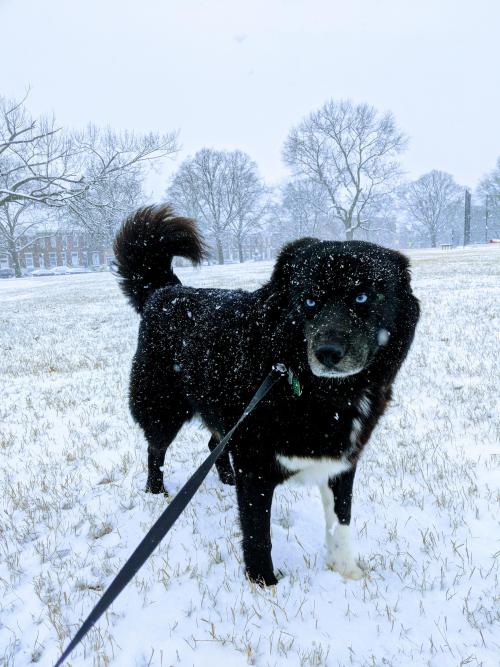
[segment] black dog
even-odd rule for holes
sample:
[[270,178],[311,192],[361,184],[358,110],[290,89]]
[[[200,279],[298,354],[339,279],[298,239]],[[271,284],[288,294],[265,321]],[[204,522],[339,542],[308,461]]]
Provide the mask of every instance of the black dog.
[[[293,384],[279,383],[233,436],[230,446],[233,467],[227,455],[218,462],[219,475],[225,483],[236,483],[246,571],[250,579],[268,585],[277,583],[271,558],[270,513],[274,487],[290,477],[319,484],[325,509],[328,565],[346,577],[357,578],[362,574],[351,553],[349,535],[353,482],[358,458],[391,397],[391,386],[410,346],[419,315],[418,302],[411,292],[408,259],[398,252],[363,241],[331,242],[304,237],[283,247],[269,282],[254,292],[183,287],[171,268],[172,256],[183,256],[198,264],[204,255],[204,245],[192,220],[175,216],[168,206],[143,208],[126,220],[115,240],[114,249],[123,291],[142,318],[137,349],[131,372],[130,403],[132,414],[143,429],[149,445],[147,490],[153,493],[164,492],[161,468],[166,450],[184,423],[198,413],[212,434],[210,448],[233,426],[254,392],[275,362],[282,362],[294,372]],[[339,523],[333,531],[335,515]]]

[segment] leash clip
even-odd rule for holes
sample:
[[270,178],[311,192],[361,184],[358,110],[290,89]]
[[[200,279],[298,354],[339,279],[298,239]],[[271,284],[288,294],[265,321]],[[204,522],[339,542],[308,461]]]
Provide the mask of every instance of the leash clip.
[[288,373],[290,372],[283,363],[277,363],[272,366],[272,370],[278,373],[283,377],[284,376]]

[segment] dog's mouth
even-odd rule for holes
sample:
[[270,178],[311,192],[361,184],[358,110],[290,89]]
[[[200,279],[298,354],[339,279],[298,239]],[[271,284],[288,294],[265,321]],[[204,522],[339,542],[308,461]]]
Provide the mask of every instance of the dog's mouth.
[[333,340],[322,341],[317,343],[308,342],[308,360],[310,368],[313,374],[319,377],[341,378],[350,376],[360,373],[366,366],[369,359],[369,350],[367,345],[361,343],[353,346],[349,346],[339,341]]

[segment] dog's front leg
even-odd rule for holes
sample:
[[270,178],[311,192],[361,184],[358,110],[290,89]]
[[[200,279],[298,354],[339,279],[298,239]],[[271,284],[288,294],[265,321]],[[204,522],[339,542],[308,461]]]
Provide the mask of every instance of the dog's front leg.
[[[355,474],[355,466],[352,469],[332,479],[320,488],[325,513],[326,531],[327,566],[336,571],[344,577],[351,579],[359,579],[363,576],[363,572],[355,560],[352,552],[350,534],[350,526],[353,482]],[[335,515],[339,523],[334,527]]]
[[272,547],[270,532],[270,519],[273,494],[275,485],[264,479],[254,472],[246,472],[236,465],[237,472],[236,479],[236,485],[240,523],[243,535],[242,545],[246,572],[250,580],[260,584],[269,586],[277,583],[273,568],[271,553]]

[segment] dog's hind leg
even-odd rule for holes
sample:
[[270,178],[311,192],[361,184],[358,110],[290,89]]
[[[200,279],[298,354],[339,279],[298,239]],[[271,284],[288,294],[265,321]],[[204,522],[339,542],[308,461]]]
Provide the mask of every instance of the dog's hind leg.
[[173,421],[167,424],[159,423],[149,426],[144,429],[145,435],[148,442],[148,476],[146,486],[146,491],[154,494],[167,493],[163,481],[163,473],[162,468],[164,464],[166,450],[176,436],[183,422]]
[[183,424],[193,416],[193,409],[186,398],[182,395],[175,385],[167,370],[163,373],[155,372],[148,359],[144,360],[138,353],[133,361],[129,397],[129,405],[133,418],[141,427],[148,443],[148,476],[145,490],[154,494],[164,493],[163,474],[161,469],[164,463],[165,455],[167,449],[176,436]]
[[[228,485],[235,486],[235,479],[228,452],[226,450],[217,460],[215,464],[221,482]],[[214,450],[218,443],[217,437],[212,436],[208,444],[210,451]]]
[[163,473],[161,469],[164,465],[165,453],[171,443],[184,423],[190,419],[194,413],[188,404],[180,401],[173,401],[171,397],[160,404],[149,404],[146,409],[139,409],[136,403],[133,412],[134,416],[142,428],[148,443],[148,476],[146,486],[146,491],[155,494],[166,493],[163,482]]
[[[352,494],[353,483],[355,474],[355,466],[350,470],[329,480],[328,484],[322,485],[320,489],[325,514],[326,530],[327,565],[345,578],[358,579],[362,577],[363,572],[356,562],[352,553],[350,538],[350,529]],[[338,525],[334,526],[335,516],[338,520]]]

